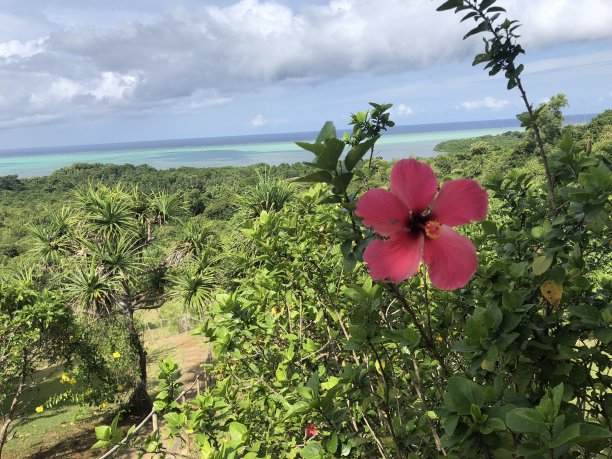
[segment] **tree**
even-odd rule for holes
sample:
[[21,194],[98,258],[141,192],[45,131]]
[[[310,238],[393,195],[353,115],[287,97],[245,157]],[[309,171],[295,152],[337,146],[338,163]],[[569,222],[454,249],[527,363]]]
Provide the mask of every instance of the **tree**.
[[151,410],[152,404],[147,391],[147,353],[137,328],[135,313],[139,310],[156,309],[162,306],[166,300],[166,273],[171,263],[180,262],[180,257],[166,256],[154,247],[156,242],[154,231],[180,215],[184,212],[179,195],[161,192],[146,196],[134,188],[129,190],[120,186],[91,185],[76,191],[74,205],[64,212],[65,218],[55,218],[46,229],[37,228],[34,233],[38,240],[38,248],[44,259],[58,263],[54,268],[60,273],[61,287],[68,296],[71,304],[79,313],[97,317],[122,316],[125,320],[131,347],[138,356],[139,380],[131,397],[130,406],[135,413],[143,413]]
[[0,457],[13,423],[26,409],[31,411],[35,408],[20,403],[24,392],[32,382],[32,375],[41,364],[53,364],[60,363],[66,359],[74,342],[75,321],[71,311],[58,293],[47,290],[38,290],[34,282],[30,271],[9,278],[0,283]]

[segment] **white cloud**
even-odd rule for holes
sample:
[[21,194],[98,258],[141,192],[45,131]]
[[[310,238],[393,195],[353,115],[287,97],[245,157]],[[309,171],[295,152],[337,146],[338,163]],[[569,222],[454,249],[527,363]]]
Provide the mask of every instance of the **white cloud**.
[[257,128],[262,127],[268,124],[268,120],[262,115],[261,114],[257,114],[250,122],[251,126],[252,126]]
[[123,75],[113,72],[103,72],[96,88],[91,91],[91,94],[98,99],[114,99],[116,100],[125,98],[136,86],[138,82],[137,76],[133,75]]
[[495,111],[500,110],[510,104],[509,100],[498,99],[488,96],[480,100],[462,102],[459,106],[463,109],[468,110],[473,110],[486,109]]
[[396,112],[398,116],[410,115],[414,114],[414,112],[412,108],[402,103],[397,108]]
[[[458,17],[450,12],[439,13],[434,10],[438,2],[418,0],[379,0],[373,9],[371,0],[330,0],[326,3],[253,0],[221,2],[227,6],[201,6],[199,1],[183,0],[185,7],[168,11],[165,1],[108,0],[119,12],[104,16],[103,27],[91,26],[102,9],[83,1],[59,0],[44,11],[56,30],[32,39],[8,40],[0,44],[0,83],[6,96],[0,102],[0,121],[18,118],[32,119],[58,112],[79,116],[110,110],[133,112],[144,111],[198,111],[216,100],[227,101],[240,93],[256,91],[272,85],[310,85],[356,73],[379,74],[397,73],[470,58],[483,45],[478,37],[460,40],[473,22],[460,23]],[[506,0],[508,15],[524,22],[521,32],[525,46],[544,46],[563,42],[612,38],[609,20],[612,16],[612,0]],[[464,109],[500,109],[508,103],[490,98],[461,104]],[[28,9],[33,21],[42,21],[35,6],[21,6],[24,2],[14,2],[18,8]],[[540,64],[541,70],[562,66],[565,62],[553,59]],[[410,115],[411,107],[399,105],[397,114]],[[141,13],[146,20],[136,21]]]
[[46,40],[45,36],[37,39],[23,42],[24,41],[13,40],[6,42],[0,43],[0,58],[4,58],[13,61],[17,60],[20,58],[29,58],[44,51],[44,44]]

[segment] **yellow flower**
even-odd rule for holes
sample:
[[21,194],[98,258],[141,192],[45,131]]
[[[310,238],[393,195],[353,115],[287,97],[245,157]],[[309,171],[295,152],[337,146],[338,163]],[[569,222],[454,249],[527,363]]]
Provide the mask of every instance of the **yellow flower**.
[[112,355],[114,359],[118,359],[122,356],[121,355],[119,352],[115,351]]
[[435,342],[436,340],[437,344],[442,344],[444,340],[443,340],[442,336],[438,335],[435,338]]
[[194,432],[194,430],[192,429],[188,429],[184,432],[188,434],[193,434]]
[[70,382],[71,380],[70,376],[66,375],[68,374],[63,373],[61,376],[60,381],[62,384]]
[[117,391],[120,392],[122,392],[124,390],[124,386],[120,385],[117,387]]
[[93,389],[92,388],[88,388],[84,391],[84,395],[87,396],[91,395],[93,393]]
[[69,384],[74,385],[78,382],[77,381],[76,378],[72,377],[71,379],[70,377]]
[[108,408],[108,404],[105,402],[103,402],[99,405],[100,409],[104,410]]
[[42,413],[44,411],[44,407],[42,406],[37,406],[35,409],[36,412],[38,413]]

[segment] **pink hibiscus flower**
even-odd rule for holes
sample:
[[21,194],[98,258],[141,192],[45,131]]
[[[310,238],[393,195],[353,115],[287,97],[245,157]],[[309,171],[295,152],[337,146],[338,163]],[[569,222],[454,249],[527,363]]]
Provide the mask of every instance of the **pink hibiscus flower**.
[[307,426],[305,430],[306,437],[308,438],[312,438],[318,435],[318,430],[316,426],[313,422],[310,422]]
[[442,290],[453,290],[465,286],[475,273],[477,266],[476,249],[469,239],[458,234],[452,227],[482,220],[487,215],[488,199],[486,191],[473,180],[465,179],[452,180],[444,183],[439,191],[436,177],[431,167],[414,159],[404,159],[395,164],[390,176],[390,190],[374,189],[367,192],[358,199],[355,213],[362,218],[363,224],[388,239],[378,239],[371,242],[364,252],[364,258],[373,279],[385,282],[400,282],[415,274],[422,259],[428,267],[429,277],[433,285]]

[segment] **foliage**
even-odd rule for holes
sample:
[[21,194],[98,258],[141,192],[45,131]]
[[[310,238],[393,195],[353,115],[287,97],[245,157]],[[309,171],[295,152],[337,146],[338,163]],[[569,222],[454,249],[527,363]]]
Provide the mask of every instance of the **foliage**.
[[22,403],[21,396],[32,382],[32,376],[40,364],[53,364],[64,361],[70,353],[73,345],[75,324],[74,317],[61,296],[47,290],[37,290],[30,272],[24,274],[3,279],[0,285],[0,453],[8,437],[10,426],[15,420],[24,415],[26,410],[34,411],[34,407]]
[[[328,121],[315,141],[298,143],[315,156],[309,164],[272,169],[228,169],[209,181],[208,172],[160,171],[166,191],[153,187],[149,168],[73,166],[75,177],[102,175],[109,182],[79,189],[75,202],[55,217],[41,219],[34,236],[47,285],[60,286],[72,304],[100,319],[120,316],[116,342],[128,342],[143,386],[143,350],[132,311],[172,301],[202,317],[198,333],[213,346],[214,361],[204,365],[211,383],[187,403],[175,402],[180,370],[170,359],[160,363],[160,391],[153,406],[163,417],[163,428],[138,441],[129,430],[126,443],[140,451],[165,455],[171,442],[182,438],[204,458],[440,457],[608,457],[611,453],[612,310],[609,295],[611,285],[610,154],[612,129],[607,111],[583,127],[561,128],[563,96],[534,109],[528,101],[516,60],[523,51],[516,38],[517,21],[497,21],[504,10],[492,0],[448,0],[439,9],[453,9],[478,23],[466,36],[485,33],[485,52],[475,58],[494,74],[504,71],[509,88],[518,87],[528,111],[519,115],[528,133],[446,143],[440,147],[450,152],[429,160],[440,176],[477,176],[488,191],[490,204],[487,220],[460,228],[478,247],[479,268],[473,280],[461,290],[441,291],[431,287],[426,267],[401,284],[373,282],[362,260],[364,248],[379,236],[362,226],[355,213],[356,202],[370,187],[388,187],[390,164],[367,156],[391,122],[388,104],[370,104],[372,109],[352,115],[353,134],[338,140],[333,124]],[[117,446],[123,437],[116,417],[111,425],[96,428],[97,447]],[[122,184],[122,173],[137,175],[139,189]],[[62,172],[43,186],[68,188]],[[129,354],[126,348],[113,349],[106,359]],[[23,181],[23,193],[35,182]]]

